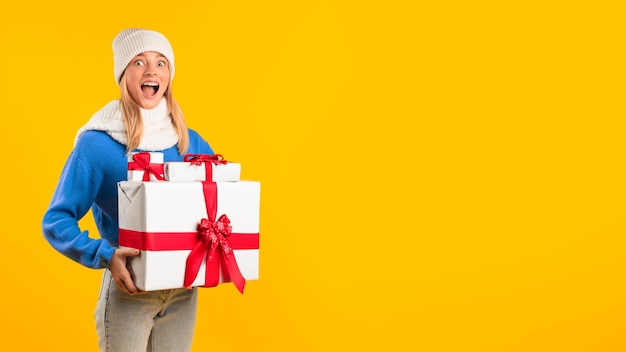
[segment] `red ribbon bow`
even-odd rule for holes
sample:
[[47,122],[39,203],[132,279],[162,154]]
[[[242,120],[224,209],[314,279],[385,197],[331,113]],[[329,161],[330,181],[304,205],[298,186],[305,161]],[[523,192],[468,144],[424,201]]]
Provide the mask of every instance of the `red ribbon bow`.
[[186,154],[183,160],[186,162],[190,162],[194,165],[200,165],[205,164],[205,181],[212,181],[213,179],[212,173],[213,169],[211,164],[219,165],[228,163],[221,154],[211,154],[213,155],[205,154]]
[[150,163],[151,155],[147,152],[141,152],[133,154],[133,161],[128,163],[128,170],[143,170],[144,172],[142,180],[145,181],[150,181],[150,174],[153,174],[157,180],[164,180],[166,179],[162,176],[164,171],[163,164]]
[[232,227],[227,216],[223,214],[215,221],[217,206],[217,185],[212,182],[203,182],[203,188],[207,210],[208,218],[202,219],[198,226],[198,240],[192,249],[187,259],[184,282],[184,287],[190,288],[200,269],[203,259],[206,258],[206,265],[205,282],[204,287],[213,287],[219,285],[220,264],[225,269],[222,273],[226,281],[230,280],[243,295],[245,284],[245,279],[241,273],[234,256],[233,250],[228,239],[232,231]]
[[209,162],[217,165],[220,164],[227,164],[229,161],[225,160],[221,154],[187,154],[183,157],[185,162],[190,162],[195,165],[199,165]]

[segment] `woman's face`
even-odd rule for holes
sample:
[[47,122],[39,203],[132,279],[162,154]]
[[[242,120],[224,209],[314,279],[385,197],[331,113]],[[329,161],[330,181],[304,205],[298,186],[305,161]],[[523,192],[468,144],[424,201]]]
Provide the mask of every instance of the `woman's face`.
[[145,109],[152,109],[158,105],[168,87],[170,80],[170,72],[169,63],[164,56],[156,52],[145,52],[133,58],[125,69],[126,83],[128,91],[135,102],[141,107]]

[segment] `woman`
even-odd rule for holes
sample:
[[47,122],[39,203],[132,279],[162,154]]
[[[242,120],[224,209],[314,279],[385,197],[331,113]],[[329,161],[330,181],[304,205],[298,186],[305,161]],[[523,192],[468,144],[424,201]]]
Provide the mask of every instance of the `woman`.
[[[175,72],[173,49],[165,36],[152,30],[133,28],[121,31],[113,40],[114,72],[121,94],[120,99],[113,100],[97,111],[77,133],[74,147],[65,164],[49,207],[43,218],[43,233],[48,242],[62,254],[87,267],[105,270],[95,315],[100,351],[187,351],[191,349],[196,313],[197,289],[179,289],[144,292],[137,289],[126,266],[126,258],[139,255],[139,250],[118,247],[117,183],[127,178],[127,156],[134,151],[158,151],[163,153],[164,161],[182,161],[185,154],[213,154],[211,147],[198,133],[186,127],[182,112],[172,95],[171,82]],[[81,230],[77,223],[91,208],[100,237],[91,239],[87,230]]]

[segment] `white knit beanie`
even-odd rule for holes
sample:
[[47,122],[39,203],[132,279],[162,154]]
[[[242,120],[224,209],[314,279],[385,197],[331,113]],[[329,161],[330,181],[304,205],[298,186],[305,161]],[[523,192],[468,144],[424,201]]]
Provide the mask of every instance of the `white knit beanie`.
[[155,31],[137,28],[131,28],[121,31],[114,39],[112,45],[114,56],[114,73],[116,81],[119,85],[122,74],[127,66],[134,57],[144,52],[157,52],[163,55],[169,61],[170,75],[170,80],[173,79],[175,69],[174,64],[174,57],[172,48],[169,42],[165,36]]

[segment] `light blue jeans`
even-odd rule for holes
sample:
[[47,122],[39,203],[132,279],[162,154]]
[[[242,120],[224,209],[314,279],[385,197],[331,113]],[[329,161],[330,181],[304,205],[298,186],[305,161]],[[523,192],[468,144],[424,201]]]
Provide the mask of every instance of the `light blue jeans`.
[[113,282],[110,271],[105,268],[99,297],[95,313],[95,317],[99,348],[103,352],[137,352],[141,351],[154,352],[175,352],[190,351],[192,343],[195,324],[197,301],[197,289],[188,290],[184,288],[168,290],[152,291],[138,295],[129,295],[121,291]]

